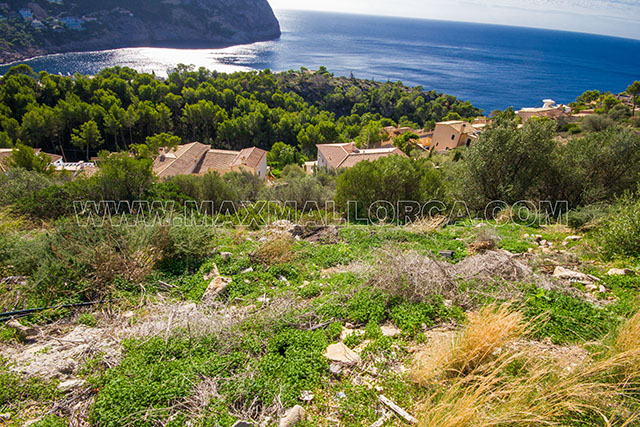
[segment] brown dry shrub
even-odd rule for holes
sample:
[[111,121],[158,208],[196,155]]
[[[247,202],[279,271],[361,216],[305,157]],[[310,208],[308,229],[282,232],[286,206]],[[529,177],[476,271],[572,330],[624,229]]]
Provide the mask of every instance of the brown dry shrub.
[[260,263],[268,266],[290,262],[294,260],[294,254],[292,250],[293,243],[293,239],[283,236],[278,236],[265,242],[256,250],[250,254],[250,259],[252,263]]
[[451,300],[456,297],[458,290],[450,264],[432,259],[415,251],[403,252],[388,250],[382,253],[379,263],[370,281],[370,286],[384,291],[388,294],[401,297],[405,300],[416,302],[420,302],[433,295],[440,295]]
[[469,245],[469,252],[472,254],[486,252],[484,251],[494,250],[498,248],[498,244],[499,238],[495,232],[495,231],[488,228],[482,228],[477,234],[474,241]]

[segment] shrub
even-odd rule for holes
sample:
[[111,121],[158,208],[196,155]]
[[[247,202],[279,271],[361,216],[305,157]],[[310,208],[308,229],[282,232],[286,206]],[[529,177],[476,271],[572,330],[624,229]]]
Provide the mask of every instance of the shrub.
[[443,320],[449,318],[461,318],[461,310],[450,310],[444,305],[441,297],[433,297],[428,301],[415,303],[407,302],[401,302],[391,308],[389,317],[404,333],[415,336],[422,331],[423,326],[430,327],[436,324],[436,320]]
[[382,260],[370,282],[371,287],[392,296],[400,298],[405,301],[417,303],[434,296],[443,296],[447,298],[455,298],[458,290],[456,283],[443,269],[439,262],[416,252],[384,251]]
[[590,132],[600,132],[605,130],[615,125],[615,121],[609,117],[602,115],[590,115],[583,119],[582,124],[583,129]]
[[[333,194],[331,188],[325,187],[319,179],[313,176],[307,175],[302,170],[302,175],[293,173],[296,169],[292,169],[290,164],[286,169],[288,173],[280,182],[271,187],[266,187],[260,192],[259,196],[260,200],[276,201],[283,204],[288,203],[294,203],[297,210],[306,212],[319,209],[324,209],[327,203],[332,200]],[[295,168],[300,169],[299,167],[295,166]]]
[[[402,201],[417,202],[423,204],[429,201],[442,199],[444,194],[439,173],[431,163],[425,158],[414,160],[402,156],[394,155],[371,162],[367,161],[361,162],[343,172],[338,178],[336,184],[336,205],[345,212],[350,220],[354,221],[358,218],[367,219],[374,222],[379,220],[396,221],[412,220],[421,214],[420,209],[415,210],[411,213],[405,208],[409,205],[398,203]],[[392,210],[387,212],[388,218],[379,218],[375,211],[374,203],[381,201]]]
[[216,172],[211,172],[202,176],[190,175],[179,175],[171,178],[165,182],[177,185],[181,192],[198,203],[207,202],[203,207],[203,213],[210,214],[214,212],[218,212],[223,206],[224,202],[237,200],[229,184]]
[[234,195],[234,200],[243,201],[253,201],[257,200],[259,192],[264,186],[264,181],[256,175],[247,171],[243,171],[241,172],[233,172],[225,174],[223,178],[230,188]]
[[517,128],[517,120],[507,115],[490,126],[467,151],[464,160],[456,165],[453,175],[458,175],[456,190],[464,200],[474,209],[484,210],[488,203],[495,201],[502,201],[510,205],[523,200],[537,200],[549,177],[554,176],[551,168],[554,150],[556,145],[553,139],[555,132],[555,123],[547,119],[532,119],[527,121],[521,129]]
[[167,244],[164,250],[162,260],[162,266],[167,269],[176,272],[188,270],[191,271],[198,266],[206,257],[210,255],[215,245],[216,229],[213,227],[193,225],[173,225],[168,228],[167,240]]
[[607,214],[609,207],[604,204],[592,204],[568,211],[567,220],[569,226],[574,229],[579,230],[590,228],[596,226]]
[[54,184],[54,182],[51,178],[40,173],[19,168],[13,168],[6,173],[0,174],[0,205],[7,205],[15,203],[22,198],[38,192]]
[[602,252],[604,256],[610,258],[616,255],[636,257],[640,255],[640,200],[630,195],[625,195],[619,199],[617,203],[612,207],[611,212],[603,221],[597,232],[597,239],[600,243],[602,247]]
[[93,314],[89,313],[83,313],[77,318],[76,323],[84,325],[90,327],[95,327],[97,324],[97,319]]
[[348,319],[356,323],[366,324],[370,322],[381,323],[387,316],[387,305],[390,298],[383,292],[376,290],[362,289],[355,294],[347,303]]
[[568,200],[572,206],[595,203],[610,200],[626,191],[635,191],[640,173],[640,136],[630,129],[617,127],[613,127],[601,132],[589,134],[581,138],[572,139],[564,145],[558,147],[558,164],[556,168],[559,186],[555,196],[555,200]]
[[152,160],[147,158],[137,159],[129,155],[129,153],[112,153],[102,152],[100,154],[99,165],[100,167],[95,179],[99,184],[102,200],[116,201],[129,200],[127,201],[143,200],[145,196],[149,193],[156,178],[153,172],[153,164]]
[[158,227],[118,227],[108,223],[101,227],[86,227],[70,222],[61,222],[57,228],[36,236],[32,239],[20,241],[10,259],[18,273],[30,276],[30,296],[44,304],[72,299],[86,301],[104,297],[125,286],[141,284],[151,272],[160,258],[166,245],[166,229]]
[[[167,341],[161,338],[152,338],[143,342],[128,341],[124,343],[124,358],[119,366],[108,370],[102,376],[92,379],[93,384],[101,389],[96,397],[92,412],[92,420],[98,425],[113,427],[126,424],[139,425],[164,424],[172,414],[169,407],[179,400],[187,397],[198,378],[196,368],[217,354],[213,351],[215,341],[200,340],[195,342],[174,338]],[[183,415],[175,417],[174,422],[186,421]]]

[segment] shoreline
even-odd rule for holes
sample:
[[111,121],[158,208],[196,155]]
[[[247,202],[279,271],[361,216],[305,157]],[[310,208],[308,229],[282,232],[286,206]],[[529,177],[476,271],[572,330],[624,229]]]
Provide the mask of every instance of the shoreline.
[[252,41],[234,42],[204,43],[200,40],[192,41],[180,41],[163,43],[135,43],[131,44],[127,43],[118,44],[101,47],[82,49],[73,49],[75,48],[57,50],[49,52],[45,52],[32,56],[25,56],[21,58],[5,62],[1,57],[0,60],[0,67],[8,67],[16,65],[41,58],[59,55],[78,53],[95,53],[113,51],[121,49],[155,48],[160,49],[193,50],[204,50],[223,49],[231,47],[241,46],[264,42],[275,41],[280,40],[281,34],[275,37],[264,38],[260,37]]

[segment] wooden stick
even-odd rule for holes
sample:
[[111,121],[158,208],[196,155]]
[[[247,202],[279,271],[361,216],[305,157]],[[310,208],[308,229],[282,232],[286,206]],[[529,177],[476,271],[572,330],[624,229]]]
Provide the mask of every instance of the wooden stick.
[[418,420],[412,416],[406,411],[400,407],[392,401],[383,395],[379,395],[379,400],[385,405],[391,409],[396,414],[407,422],[411,424],[418,424]]

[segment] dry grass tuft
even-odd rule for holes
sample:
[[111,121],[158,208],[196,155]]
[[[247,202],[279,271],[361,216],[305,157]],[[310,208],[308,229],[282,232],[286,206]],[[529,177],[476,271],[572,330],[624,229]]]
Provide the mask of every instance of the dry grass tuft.
[[416,220],[405,227],[411,231],[421,233],[428,234],[440,229],[448,223],[449,218],[443,215],[435,215]]
[[293,239],[284,236],[280,236],[267,241],[260,247],[250,255],[250,258],[253,263],[261,263],[268,266],[290,262],[294,259],[294,254],[292,250]]
[[640,311],[630,319],[625,322],[621,327],[617,338],[614,347],[615,350],[620,353],[625,352],[636,352],[640,351]]
[[489,305],[474,313],[469,314],[468,324],[449,347],[444,349],[437,355],[425,358],[419,358],[413,373],[414,380],[422,385],[442,374],[447,377],[454,377],[469,374],[477,370],[483,365],[495,359],[500,351],[508,344],[521,337],[527,332],[528,323],[524,322],[522,314],[512,310],[508,303],[501,306]]
[[[418,355],[413,374],[414,378],[420,385],[431,388],[434,392],[418,407],[421,426],[427,427],[567,425],[572,424],[579,418],[582,426],[591,423],[608,426],[633,426],[640,418],[636,400],[640,370],[640,313],[633,317],[622,328],[612,354],[595,362],[587,357],[577,369],[565,370],[550,358],[542,358],[527,350],[517,350],[508,344],[525,334],[529,326],[522,319],[522,315],[504,305],[498,308],[490,306],[472,315],[466,328],[458,334],[453,346],[442,349],[437,357],[428,358]],[[429,360],[427,364],[421,364],[420,360]],[[443,369],[438,369],[438,364],[442,364]]]

